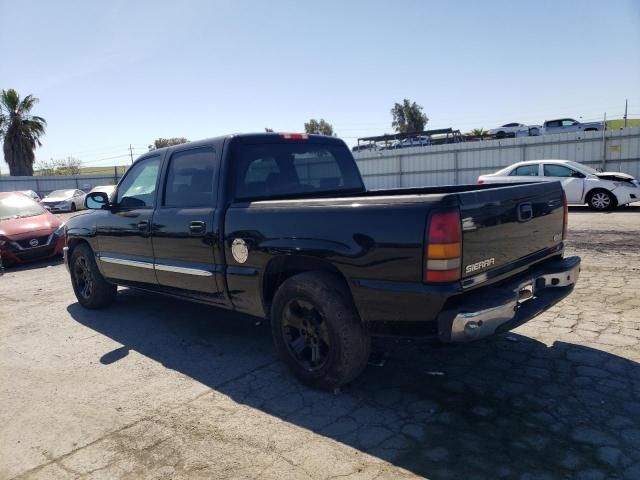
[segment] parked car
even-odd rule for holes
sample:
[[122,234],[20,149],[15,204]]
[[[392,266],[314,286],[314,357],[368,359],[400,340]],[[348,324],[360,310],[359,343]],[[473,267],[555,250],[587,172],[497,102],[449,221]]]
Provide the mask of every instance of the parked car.
[[503,125],[500,127],[489,130],[488,135],[497,138],[502,138],[524,136],[534,136],[540,134],[540,126],[536,125],[527,125],[515,122]]
[[113,202],[102,192],[89,193],[86,204],[93,212],[71,218],[66,225],[65,259],[78,303],[89,309],[108,307],[116,298],[118,284],[205,303],[268,319],[278,354],[298,379],[315,388],[332,389],[355,379],[365,367],[370,353],[371,335],[417,335],[448,343],[462,343],[507,331],[527,321],[570,294],[579,276],[580,257],[562,258],[567,216],[561,186],[558,182],[521,185],[471,185],[367,191],[349,148],[339,138],[315,135],[263,133],[220,137],[151,151],[138,158],[119,183]]
[[41,198],[40,197],[35,191],[31,190],[26,190],[17,192],[25,195],[37,202],[39,203],[41,202]]
[[593,122],[583,123],[571,118],[565,118],[559,119],[545,121],[541,133],[545,134],[560,133],[583,131],[596,131],[604,129],[604,124],[601,122]]
[[431,139],[427,136],[417,136],[415,137],[407,138],[400,140],[394,144],[394,148],[405,148],[419,146],[426,146],[431,145]]
[[595,210],[607,210],[618,206],[640,201],[640,182],[630,175],[619,172],[600,172],[580,163],[566,160],[538,160],[534,161],[519,162],[492,174],[483,175],[478,178],[478,184],[513,183],[525,181],[560,181],[565,192],[569,204],[587,204]]
[[63,225],[59,219],[46,210],[39,204],[21,193],[11,192],[0,192],[0,255],[3,265],[19,264],[33,260],[48,258],[57,255],[61,255],[64,246]]
[[41,202],[46,209],[53,212],[71,212],[85,208],[84,207],[85,192],[77,189],[69,189],[67,190],[56,190],[48,194]]
[[116,185],[105,185],[103,186],[96,186],[91,189],[88,193],[99,192],[103,192],[108,194],[110,200],[112,200],[113,196],[114,192],[115,194]]

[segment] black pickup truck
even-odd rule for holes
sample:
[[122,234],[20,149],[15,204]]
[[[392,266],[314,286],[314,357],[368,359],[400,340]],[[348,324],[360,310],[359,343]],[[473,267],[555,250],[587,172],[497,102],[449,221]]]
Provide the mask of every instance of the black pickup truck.
[[563,242],[566,231],[567,208],[560,183],[497,184],[367,191],[348,147],[339,139],[315,135],[274,133],[225,136],[152,151],[139,158],[123,177],[112,200],[101,191],[87,195],[86,206],[94,212],[76,216],[66,223],[65,260],[77,299],[85,308],[105,308],[115,300],[117,284],[206,303],[269,319],[277,352],[299,379],[312,387],[331,389],[358,377],[368,361],[372,335],[417,336],[447,342],[460,343],[507,331],[532,318],[570,294],[579,276],[580,258],[563,258]]

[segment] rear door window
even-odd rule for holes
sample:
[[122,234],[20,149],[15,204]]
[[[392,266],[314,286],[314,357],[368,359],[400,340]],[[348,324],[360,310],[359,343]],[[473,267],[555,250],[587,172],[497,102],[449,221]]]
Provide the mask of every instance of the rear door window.
[[214,150],[207,147],[175,152],[171,157],[169,165],[165,189],[164,205],[168,207],[200,207],[213,206],[215,198],[213,186],[216,167],[216,158]]
[[536,164],[532,165],[526,165],[520,166],[514,169],[510,174],[510,176],[539,176],[539,166]]

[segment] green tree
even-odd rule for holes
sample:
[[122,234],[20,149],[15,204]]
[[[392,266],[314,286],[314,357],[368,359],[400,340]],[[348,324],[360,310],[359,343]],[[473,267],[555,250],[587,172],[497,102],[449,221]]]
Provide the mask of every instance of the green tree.
[[40,176],[69,175],[79,175],[81,171],[82,161],[74,157],[70,156],[63,159],[56,160],[52,159],[49,161],[38,161],[35,168],[35,173]]
[[395,103],[391,110],[392,118],[393,116],[392,126],[397,132],[402,133],[422,132],[428,122],[428,117],[422,112],[423,108],[415,102],[411,102],[405,98],[402,103]]
[[317,134],[329,136],[334,136],[333,126],[329,123],[322,119],[318,120],[312,118],[309,122],[305,122],[304,126],[306,134]]
[[14,89],[3,90],[0,93],[0,135],[3,139],[3,148],[4,158],[9,167],[11,176],[32,176],[35,157],[35,149],[41,145],[40,138],[45,134],[46,122],[44,118],[29,114],[39,100],[32,95],[28,95],[22,99]]
[[190,141],[186,138],[182,137],[174,137],[170,138],[159,138],[154,141],[154,144],[149,146],[150,150],[162,148],[180,144],[188,143]]
[[476,128],[467,133],[467,135],[481,138],[487,136],[488,132],[482,128]]

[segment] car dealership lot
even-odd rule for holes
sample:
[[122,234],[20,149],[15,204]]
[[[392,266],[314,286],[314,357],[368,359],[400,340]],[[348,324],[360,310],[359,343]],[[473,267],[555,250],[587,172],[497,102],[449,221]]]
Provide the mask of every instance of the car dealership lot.
[[370,366],[361,378],[337,395],[311,391],[297,383],[274,357],[268,327],[249,317],[123,289],[114,307],[104,311],[85,311],[77,304],[61,261],[42,263],[7,271],[0,281],[0,445],[0,478],[355,478],[589,478],[640,478],[640,207],[635,206],[598,214],[577,206],[570,211],[568,253],[583,256],[583,270],[575,292],[555,308],[507,335],[462,347],[392,347],[384,367]]

